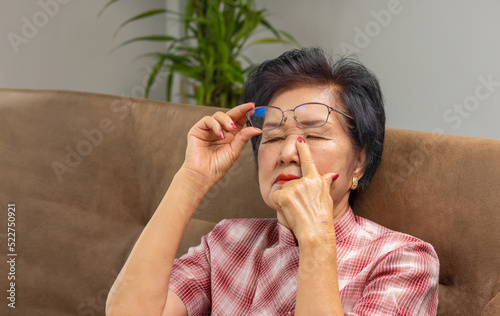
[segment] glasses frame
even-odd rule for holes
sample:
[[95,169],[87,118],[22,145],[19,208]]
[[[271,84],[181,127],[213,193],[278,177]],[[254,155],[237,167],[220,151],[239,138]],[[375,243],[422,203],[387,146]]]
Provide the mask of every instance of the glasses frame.
[[[248,121],[252,127],[257,128],[259,127],[254,127],[250,118],[250,112],[258,108],[276,108],[282,112],[282,117],[280,122],[274,128],[264,130],[262,128],[261,131],[269,131],[279,127],[284,123],[286,123],[287,116],[285,116],[285,112],[293,112],[293,117],[296,122],[301,126],[307,128],[315,128],[324,126],[328,121],[329,116],[332,111],[336,112],[352,120],[355,120],[351,116],[345,113],[326,104],[318,102],[307,102],[297,106],[293,109],[287,110],[282,110],[281,108],[273,106],[258,106],[247,112],[246,114]],[[324,123],[318,126],[311,127],[302,125],[297,119],[295,112],[296,108],[310,104],[317,104],[325,106],[328,108],[328,114],[326,118]]]

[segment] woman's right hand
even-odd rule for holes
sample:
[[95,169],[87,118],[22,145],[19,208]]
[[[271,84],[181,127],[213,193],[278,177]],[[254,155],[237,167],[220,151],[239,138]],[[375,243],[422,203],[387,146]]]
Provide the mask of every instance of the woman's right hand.
[[190,130],[188,134],[188,140],[185,160],[182,168],[187,171],[195,174],[199,181],[203,181],[203,186],[207,185],[211,187],[221,180],[239,156],[245,145],[252,137],[260,134],[261,130],[251,127],[244,127],[247,120],[246,112],[255,107],[254,103],[250,102],[238,106],[225,113],[220,111],[211,116],[205,116],[194,125]]

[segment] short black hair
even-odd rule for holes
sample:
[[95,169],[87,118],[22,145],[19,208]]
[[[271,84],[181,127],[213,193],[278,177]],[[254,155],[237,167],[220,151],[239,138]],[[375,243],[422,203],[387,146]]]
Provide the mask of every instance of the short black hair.
[[[366,149],[365,172],[358,184],[358,191],[365,189],[370,182],[381,161],[385,132],[385,114],[382,94],[379,82],[374,74],[357,60],[350,57],[341,57],[335,61],[331,58],[327,58],[323,50],[317,47],[294,49],[286,52],[274,59],[263,62],[246,82],[242,96],[242,102],[253,102],[257,105],[267,105],[273,97],[284,91],[303,86],[316,86],[333,87],[332,91],[342,100],[343,111],[351,116],[353,120],[340,116],[352,143],[354,147],[360,150]],[[259,135],[251,139],[255,158],[257,159],[261,136]],[[352,191],[351,196],[351,203],[357,194]]]

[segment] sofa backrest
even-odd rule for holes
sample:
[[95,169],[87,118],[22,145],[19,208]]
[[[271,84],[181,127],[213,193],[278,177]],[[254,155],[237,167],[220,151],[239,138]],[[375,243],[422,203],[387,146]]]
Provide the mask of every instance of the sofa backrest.
[[[15,309],[0,309],[1,315],[104,315],[104,304],[110,288],[140,233],[156,209],[184,158],[187,132],[196,121],[221,109],[72,91],[45,91],[0,89],[0,199],[4,206],[11,203],[16,205],[16,290],[20,298]],[[354,207],[355,212],[390,228],[409,233],[434,245],[441,262],[439,315],[481,315],[493,315],[500,309],[500,214],[499,209],[500,141],[388,129],[382,164],[368,190],[362,194]],[[248,143],[239,159],[223,180],[215,186],[203,201],[190,224],[181,244],[178,255],[200,242],[201,236],[209,232],[217,222],[225,218],[244,217],[274,217],[276,213],[264,204],[260,195],[251,148]],[[7,223],[7,212],[0,212],[0,223]],[[0,269],[7,271],[9,266],[3,259]],[[7,242],[6,236],[0,235],[2,246]]]
[[367,191],[363,193],[354,208],[359,215],[373,220],[389,228],[411,234],[432,244],[440,258],[440,279],[438,315],[500,315],[500,140],[466,137],[393,129],[388,129],[381,165]]

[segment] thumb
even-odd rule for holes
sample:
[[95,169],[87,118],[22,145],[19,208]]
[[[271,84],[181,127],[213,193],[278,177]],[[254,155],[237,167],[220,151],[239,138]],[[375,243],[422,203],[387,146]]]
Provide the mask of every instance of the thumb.
[[262,131],[253,127],[246,127],[239,131],[231,142],[231,146],[233,150],[239,153],[242,151],[246,143],[253,137],[258,135],[262,133]]
[[332,184],[332,183],[339,178],[339,174],[335,173],[328,173],[322,176],[323,180],[327,183],[330,188]]

